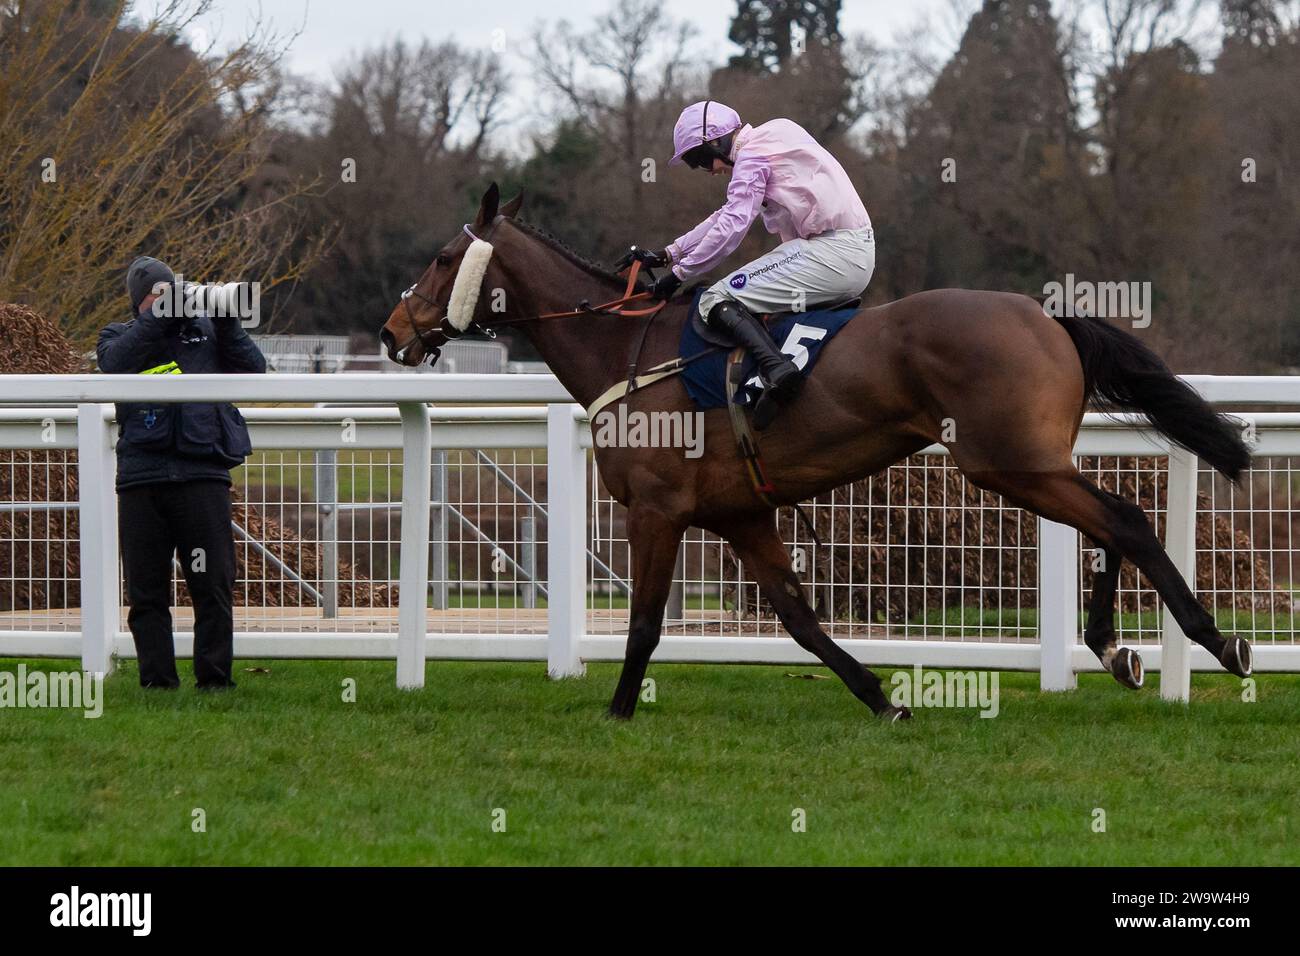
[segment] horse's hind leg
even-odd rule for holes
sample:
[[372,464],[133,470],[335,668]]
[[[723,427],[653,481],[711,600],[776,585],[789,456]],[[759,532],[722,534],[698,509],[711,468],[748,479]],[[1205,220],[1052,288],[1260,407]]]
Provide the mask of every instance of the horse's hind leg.
[[[1124,557],[1114,547],[1100,547],[1101,566],[1095,568],[1083,641],[1121,685],[1137,690],[1143,685],[1144,671],[1140,657],[1134,649],[1118,647],[1114,624],[1116,595]],[[1123,499],[1103,490],[1101,493],[1122,503]]]
[[[1219,632],[1211,614],[1202,606],[1163,549],[1141,507],[1102,491],[1072,467],[1051,472],[1001,471],[967,472],[967,477],[978,486],[1000,494],[1017,505],[1049,519],[1074,526],[1106,549],[1131,560],[1154,586],[1184,632],[1192,640],[1206,648],[1228,671],[1243,677],[1251,674],[1252,658],[1249,644],[1237,635],[1225,639]],[[1093,594],[1096,609],[1102,596],[1113,609],[1113,587],[1108,571],[1102,582],[1106,589],[1102,595]],[[1118,562],[1114,562],[1114,575],[1118,576]]]
[[1119,683],[1134,690],[1143,685],[1144,671],[1140,656],[1131,648],[1118,648],[1114,625],[1115,599],[1123,558],[1115,549],[1102,547],[1102,567],[1095,571],[1084,636],[1085,643]]
[[792,570],[790,556],[777,531],[773,514],[768,514],[729,528],[718,529],[731,544],[747,571],[752,574],[784,626],[799,645],[816,656],[842,680],[854,695],[867,704],[875,715],[887,720],[907,719],[912,715],[907,708],[893,706],[882,691],[880,678],[835,643],[824,631],[805,597],[801,583]]

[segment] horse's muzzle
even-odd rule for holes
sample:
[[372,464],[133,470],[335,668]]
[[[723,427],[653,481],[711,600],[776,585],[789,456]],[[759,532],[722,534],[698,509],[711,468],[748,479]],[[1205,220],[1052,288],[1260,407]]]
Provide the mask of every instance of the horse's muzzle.
[[[399,346],[396,338],[392,332],[385,328],[380,331],[379,337],[382,348],[389,359],[398,364],[409,367],[421,365],[427,361],[432,367],[436,363],[441,354],[441,348],[428,345],[417,336],[409,339]],[[417,361],[410,360],[411,350],[418,345],[422,357]]]

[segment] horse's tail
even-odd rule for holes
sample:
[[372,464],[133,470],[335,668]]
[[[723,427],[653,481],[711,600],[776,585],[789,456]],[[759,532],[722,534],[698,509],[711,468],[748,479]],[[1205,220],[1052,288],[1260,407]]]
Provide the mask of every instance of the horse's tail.
[[1121,410],[1144,413],[1160,433],[1174,443],[1198,455],[1219,472],[1235,482],[1252,459],[1239,427],[1212,408],[1197,392],[1174,375],[1159,356],[1131,334],[1093,316],[1055,316],[1071,338],[1079,354],[1085,378],[1085,399],[1096,397]]

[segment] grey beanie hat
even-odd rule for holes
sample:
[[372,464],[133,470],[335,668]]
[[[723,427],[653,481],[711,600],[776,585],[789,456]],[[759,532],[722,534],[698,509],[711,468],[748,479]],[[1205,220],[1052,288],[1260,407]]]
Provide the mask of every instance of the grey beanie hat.
[[175,277],[171,269],[158,259],[147,256],[140,256],[133,261],[127,271],[126,285],[133,311],[138,311],[140,304],[150,293],[157,283],[175,283]]

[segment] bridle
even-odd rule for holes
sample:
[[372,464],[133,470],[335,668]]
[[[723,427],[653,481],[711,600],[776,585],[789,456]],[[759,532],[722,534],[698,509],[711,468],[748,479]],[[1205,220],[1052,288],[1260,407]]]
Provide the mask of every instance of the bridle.
[[[396,351],[399,361],[406,349],[417,339],[431,359],[431,365],[436,362],[441,353],[441,347],[430,343],[426,337],[440,331],[446,341],[454,340],[469,331],[480,331],[495,339],[495,332],[473,323],[465,330],[456,329],[449,321],[445,311],[438,327],[421,330],[416,322],[410,299],[414,297],[435,308],[443,308],[440,304],[418,290],[419,278],[408,289],[401,293],[401,298],[407,319],[414,336],[401,345]],[[470,237],[471,241],[480,239],[465,223],[462,230]],[[487,236],[495,230],[495,221]]]
[[[630,303],[647,299],[651,296],[650,290],[635,291],[642,262],[633,259],[628,274],[627,284],[623,297],[593,307],[587,300],[580,301],[573,310],[502,319],[488,326],[473,321],[463,330],[454,327],[445,312],[437,327],[421,330],[416,322],[410,299],[414,297],[435,308],[444,308],[439,303],[418,290],[419,280],[401,294],[407,320],[414,335],[394,351],[399,358],[417,340],[435,363],[440,355],[442,346],[429,343],[428,337],[440,332],[446,342],[456,339],[467,333],[478,333],[496,339],[496,328],[507,325],[514,325],[546,319],[565,318],[587,315],[617,315],[627,317],[653,316],[663,309],[667,302],[663,300],[648,308],[638,309],[624,308]],[[502,217],[497,217],[482,238],[476,235],[467,223],[462,226],[463,231],[470,239],[486,241],[494,232]]]

